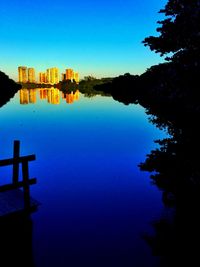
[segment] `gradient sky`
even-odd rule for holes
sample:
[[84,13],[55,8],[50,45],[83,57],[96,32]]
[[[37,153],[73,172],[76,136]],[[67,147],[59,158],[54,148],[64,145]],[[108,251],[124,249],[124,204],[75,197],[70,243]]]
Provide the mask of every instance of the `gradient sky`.
[[162,15],[157,12],[166,5],[167,0],[87,0],[83,1],[79,0],[74,1],[62,0],[13,0],[9,1],[1,1],[0,6],[1,13],[0,18],[0,70],[6,73],[13,79],[17,80],[17,67],[23,65],[35,68],[37,72],[46,70],[47,68],[57,66],[62,73],[67,68],[73,68],[79,72],[81,77],[88,75],[99,77],[115,76],[129,72],[133,74],[138,74],[143,72],[152,65],[164,61],[158,55],[143,46],[141,42],[145,37],[156,34],[156,21],[162,19]]

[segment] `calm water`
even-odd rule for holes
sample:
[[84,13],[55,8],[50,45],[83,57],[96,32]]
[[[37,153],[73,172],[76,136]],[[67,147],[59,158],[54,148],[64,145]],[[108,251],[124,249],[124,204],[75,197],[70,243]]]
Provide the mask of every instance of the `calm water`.
[[[153,140],[164,137],[164,133],[160,131],[150,124],[143,108],[137,105],[126,106],[115,101],[110,97],[96,96],[92,98],[87,98],[78,93],[65,96],[55,89],[47,90],[30,90],[19,91],[12,100],[0,109],[0,159],[12,156],[13,140],[17,139],[21,140],[21,154],[25,155],[35,153],[38,160],[30,163],[30,175],[38,178],[38,184],[31,187],[31,195],[42,203],[37,212],[32,214],[32,231],[30,235],[32,256],[30,260],[34,262],[34,267],[56,267],[93,266],[112,267],[120,266],[124,267],[133,266],[156,266],[158,259],[152,256],[150,249],[141,236],[152,231],[151,222],[162,216],[163,210],[161,199],[161,194],[156,187],[151,185],[148,173],[140,172],[137,166],[155,146]],[[10,169],[0,169],[0,176],[9,177]]]

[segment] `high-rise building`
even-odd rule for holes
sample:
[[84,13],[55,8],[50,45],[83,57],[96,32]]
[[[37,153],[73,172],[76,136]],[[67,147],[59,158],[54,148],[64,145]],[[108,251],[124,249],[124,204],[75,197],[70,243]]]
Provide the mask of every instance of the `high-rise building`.
[[18,78],[19,82],[24,83],[28,82],[27,81],[27,67],[23,66],[19,66],[18,69]]
[[39,75],[39,82],[42,83],[46,83],[47,81],[47,74],[44,72],[40,72]]
[[35,69],[33,68],[28,68],[28,82],[33,83],[35,82]]
[[79,84],[79,73],[78,72],[74,72],[74,78],[73,78],[77,84],[78,82]]
[[60,79],[59,78],[59,69],[55,67],[53,68],[47,69],[46,76],[46,82],[51,84],[55,84],[59,83]]
[[74,78],[74,73],[73,69],[66,69],[66,80],[71,80],[71,82]]
[[50,69],[47,69],[46,74],[47,79],[46,77],[46,79],[47,83],[51,83],[51,73]]
[[59,76],[59,72],[58,68],[55,67],[50,69],[51,71],[50,70],[51,76],[51,83],[53,84],[55,84],[59,83],[59,79],[60,81]]

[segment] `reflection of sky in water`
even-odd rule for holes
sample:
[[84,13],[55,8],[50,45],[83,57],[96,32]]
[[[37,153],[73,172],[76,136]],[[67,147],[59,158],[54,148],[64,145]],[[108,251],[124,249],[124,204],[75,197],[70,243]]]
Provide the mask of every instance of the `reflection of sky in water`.
[[[80,94],[80,99],[69,106],[61,97],[60,105],[51,105],[37,97],[36,104],[20,105],[19,93],[8,104],[0,109],[0,136],[1,158],[10,156],[12,152],[12,143],[15,138],[21,140],[22,154],[29,154],[36,153],[37,161],[30,163],[30,175],[38,177],[38,184],[31,189],[32,195],[42,203],[37,213],[32,215],[34,223],[33,244],[34,253],[38,267],[51,266],[97,266],[136,266],[142,266],[142,262],[153,262],[147,247],[141,237],[142,232],[150,230],[148,224],[154,217],[159,216],[161,209],[161,197],[155,186],[150,185],[149,175],[138,170],[137,164],[144,161],[146,154],[155,147],[153,140],[161,138],[165,135],[149,123],[142,107],[134,105],[126,106],[115,101],[110,97],[97,96],[92,98],[85,98]],[[7,169],[2,172],[7,174]]]

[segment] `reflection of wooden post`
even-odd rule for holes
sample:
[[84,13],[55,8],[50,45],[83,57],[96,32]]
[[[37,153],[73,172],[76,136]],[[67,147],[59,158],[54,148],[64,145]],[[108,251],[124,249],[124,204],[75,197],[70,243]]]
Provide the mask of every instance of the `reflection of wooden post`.
[[30,207],[30,195],[29,178],[28,161],[23,161],[22,164],[22,169],[23,181],[24,197],[24,207],[25,209],[29,209]]
[[[19,163],[16,159],[16,161],[13,165],[13,183],[17,183],[19,179]],[[19,158],[20,146],[20,141],[15,140],[14,142],[13,157],[15,159]]]

